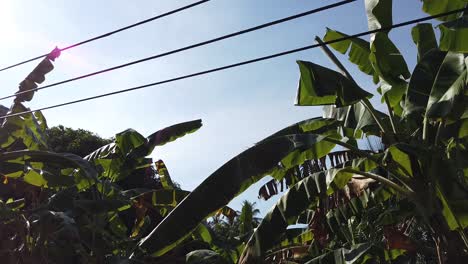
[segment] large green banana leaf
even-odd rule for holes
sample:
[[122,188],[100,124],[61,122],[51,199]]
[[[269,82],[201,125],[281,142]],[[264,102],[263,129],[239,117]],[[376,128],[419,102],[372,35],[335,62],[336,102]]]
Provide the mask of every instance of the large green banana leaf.
[[[7,118],[3,123],[0,130],[0,149],[4,149],[8,151],[12,151],[21,149],[38,150],[47,150],[47,138],[45,130],[46,130],[47,126],[46,120],[40,111],[36,111],[36,112],[24,114]],[[12,107],[7,114],[13,114],[30,110],[20,103],[14,103]]]
[[432,87],[426,109],[426,117],[431,118],[445,118],[457,111],[460,117],[465,109],[466,102],[463,101],[467,84],[466,67],[463,53],[457,53],[449,52],[445,57],[440,67]]
[[[423,11],[431,15],[435,15],[451,11],[465,7],[465,6],[468,2],[468,1],[464,0],[423,0]],[[453,14],[451,15],[438,18],[436,19],[444,21],[449,21],[457,18],[460,14]]]
[[371,48],[370,46],[371,53],[369,57],[374,69],[379,75],[383,79],[390,84],[399,83],[402,78],[407,79],[411,76],[407,65],[401,53],[393,42],[388,37],[387,33],[382,32],[378,32],[373,36],[373,40],[371,42]]
[[[378,83],[379,79],[372,66],[371,62],[369,61],[370,51],[370,44],[369,42],[359,38],[353,38],[348,40],[337,42],[330,45],[332,48],[341,53],[344,54],[349,50],[349,60],[353,63],[358,66],[361,71],[369,75],[373,76],[374,83]],[[323,38],[326,42],[341,38],[348,37],[346,34],[327,28],[327,32]]]
[[156,146],[161,146],[166,144],[186,135],[195,132],[202,126],[202,122],[201,118],[196,120],[181,123],[171,126],[165,128],[154,133],[148,137],[148,145],[150,146],[150,150]]
[[298,61],[301,75],[296,99],[296,105],[303,106],[328,105],[333,104],[337,106],[346,106],[357,102],[363,99],[372,97],[372,95],[364,90],[355,83],[344,76],[342,74],[311,62],[302,61]]
[[425,55],[427,53],[433,49],[437,49],[438,46],[432,24],[428,23],[421,23],[413,27],[411,32],[413,41],[416,45],[418,50],[418,61],[420,61]]
[[440,39],[440,49],[443,50],[456,52],[467,53],[468,51],[468,16],[463,17],[456,20],[444,23],[438,26],[441,32]]
[[336,120],[332,118],[315,117],[301,121],[285,128],[279,131],[264,139],[263,141],[269,140],[277,137],[294,134],[310,133],[317,134],[321,134],[326,133],[330,131],[336,131],[342,120]]
[[331,151],[330,146],[325,137],[312,134],[302,134],[277,137],[267,141],[263,141],[232,159],[212,174],[203,182],[180,204],[145,238],[140,241],[138,250],[158,256],[163,254],[174,247],[181,241],[204,219],[225,205],[237,195],[262,178],[278,168],[278,163],[294,151],[299,150],[303,151],[309,149],[319,158]]
[[447,53],[436,49],[430,51],[424,56],[421,59],[414,70],[406,92],[406,97],[403,115],[404,117],[413,116],[422,120],[422,116],[425,112],[431,91],[433,85],[440,67]]
[[[371,36],[369,61],[381,80],[385,81],[386,85],[382,85],[379,92],[383,95],[387,95],[392,108],[397,107],[406,89],[404,80],[410,78],[410,73],[407,65],[403,57],[398,49],[388,36],[388,32],[377,32]],[[366,0],[365,3],[368,21],[369,30],[373,30],[391,26],[392,24],[392,0]]]

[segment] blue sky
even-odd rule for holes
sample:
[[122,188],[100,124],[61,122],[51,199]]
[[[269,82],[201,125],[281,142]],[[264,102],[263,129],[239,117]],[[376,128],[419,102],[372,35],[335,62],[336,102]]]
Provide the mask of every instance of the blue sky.
[[[155,150],[153,156],[164,160],[174,179],[190,191],[225,162],[275,131],[303,119],[321,115],[321,107],[293,107],[299,73],[295,61],[299,59],[311,61],[333,68],[319,48],[251,65],[155,87],[56,109],[45,111],[49,126],[61,125],[90,130],[108,138],[127,128],[133,128],[145,135],[172,124],[199,118],[203,120],[204,126],[195,133]],[[54,82],[184,46],[335,2],[326,0],[213,0],[207,3],[131,30],[64,52],[55,64],[55,70],[48,75],[45,84]],[[148,83],[312,44],[315,35],[324,36],[326,26],[350,34],[368,30],[363,1],[359,0],[354,3],[221,42],[109,73],[38,92],[28,105],[31,109]],[[121,0],[105,1],[82,0],[78,1],[52,0],[42,1],[0,0],[0,67],[50,51],[56,46],[62,47],[88,38],[188,4],[195,1],[154,0],[126,1]],[[16,92],[18,83],[35,67],[35,62],[0,73],[0,97]],[[415,67],[416,49],[410,38],[410,26],[392,31],[391,37],[405,56],[411,69]],[[423,16],[420,0],[394,0],[394,23]],[[237,209],[244,198],[255,201],[264,214],[276,199],[266,202],[257,200],[258,183],[232,202],[232,206]],[[347,57],[339,56],[364,89],[374,92],[376,86],[347,61]],[[0,103],[9,106],[11,100]],[[373,101],[379,103],[377,96]]]

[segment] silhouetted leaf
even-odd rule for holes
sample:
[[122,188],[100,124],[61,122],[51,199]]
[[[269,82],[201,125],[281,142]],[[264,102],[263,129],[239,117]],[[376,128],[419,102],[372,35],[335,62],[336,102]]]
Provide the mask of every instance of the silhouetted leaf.
[[198,130],[202,125],[202,119],[197,119],[199,120],[195,120],[177,124],[163,129],[156,132],[149,136],[148,137],[148,145],[151,151],[155,146],[161,146],[166,144],[186,135],[194,132]]
[[333,104],[337,106],[346,106],[357,102],[365,98],[370,98],[372,95],[361,88],[354,82],[348,79],[340,73],[310,62],[302,61],[297,61],[301,74],[296,100],[296,105],[304,106],[317,105],[328,105]]
[[412,33],[411,31],[413,41],[416,45],[418,49],[418,61],[420,61],[430,50],[439,48],[438,47],[438,46],[432,24],[428,23],[420,23],[422,24],[418,24],[412,28]]

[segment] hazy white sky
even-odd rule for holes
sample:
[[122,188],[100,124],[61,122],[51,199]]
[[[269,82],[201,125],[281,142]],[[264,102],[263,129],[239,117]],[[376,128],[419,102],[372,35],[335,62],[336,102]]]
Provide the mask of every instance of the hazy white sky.
[[[172,124],[199,118],[203,119],[204,126],[197,132],[155,150],[153,157],[164,159],[172,176],[184,189],[191,190],[225,162],[270,134],[288,125],[307,118],[321,115],[320,107],[293,107],[299,73],[295,61],[301,58],[334,68],[320,50],[316,49],[213,74],[56,109],[45,111],[49,126],[59,125],[90,130],[104,137],[110,137],[126,128],[133,128],[145,135]],[[64,52],[55,64],[55,70],[47,76],[45,84],[58,81],[184,46],[335,2],[330,0],[213,0],[202,5],[125,32]],[[225,41],[109,73],[38,92],[29,107],[36,108],[174,77],[311,44],[315,35],[324,36],[326,26],[350,34],[368,30],[363,0],[351,4]],[[140,0],[136,1],[112,0],[103,1],[83,0],[78,1],[60,0],[28,1],[24,0],[0,0],[0,67],[50,51],[56,46],[63,47],[82,40],[194,2],[186,0]],[[35,62],[0,73],[0,96],[10,95],[16,91],[18,83],[35,67]],[[423,16],[420,0],[394,0],[394,23]],[[415,62],[415,49],[410,36],[410,27],[392,31],[391,36],[406,58],[411,70]],[[339,56],[361,85],[374,93],[376,86],[347,61],[347,57]],[[231,205],[238,210],[242,199],[256,200],[259,183],[235,200]],[[263,214],[276,198],[267,202],[256,201]],[[9,106],[11,101],[6,100],[0,103]]]

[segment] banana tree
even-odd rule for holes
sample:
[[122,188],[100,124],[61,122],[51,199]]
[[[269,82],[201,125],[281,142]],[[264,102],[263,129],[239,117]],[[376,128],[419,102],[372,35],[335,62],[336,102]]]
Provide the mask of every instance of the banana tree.
[[[63,263],[68,262],[91,263],[118,262],[127,258],[141,237],[145,235],[165,217],[189,192],[178,189],[172,182],[163,161],[159,161],[154,165],[148,157],[155,147],[163,145],[187,134],[195,131],[201,127],[201,119],[174,125],[158,131],[146,138],[134,130],[127,130],[116,135],[114,142],[95,151],[84,158],[72,154],[50,152],[47,143],[47,122],[41,111],[4,118],[0,130],[0,174],[2,183],[0,185],[0,256],[8,263]],[[54,69],[52,62],[60,53],[55,49],[19,84],[19,92],[36,88],[38,83],[45,81],[45,75]],[[18,94],[7,114],[14,114],[29,110],[22,103],[32,100],[35,91]],[[204,249],[203,245],[199,245],[181,254],[184,259],[186,253],[194,249]]]
[[[247,245],[239,263],[259,263],[271,253],[289,225],[304,219],[303,214],[308,211],[313,217],[305,221],[314,238],[305,255],[297,263],[363,263],[372,259],[376,262],[387,262],[397,258],[406,259],[433,257],[440,263],[463,263],[467,259],[468,245],[466,228],[468,223],[466,204],[468,196],[467,167],[468,154],[466,150],[467,138],[467,67],[465,54],[468,50],[465,18],[463,14],[443,18],[444,23],[439,26],[442,35],[437,43],[431,24],[417,24],[412,31],[412,37],[418,49],[418,62],[411,75],[401,54],[388,37],[388,32],[374,34],[369,42],[358,38],[329,45],[340,53],[345,54],[349,51],[349,60],[364,73],[370,75],[379,86],[377,90],[388,108],[388,114],[384,115],[375,111],[363,92],[359,92],[357,83],[328,48],[323,49],[337,66],[341,73],[330,70],[310,62],[298,62],[301,73],[297,102],[301,106],[325,105],[324,116],[343,121],[342,135],[355,142],[363,137],[379,136],[384,144],[383,153],[370,153],[362,158],[351,160],[334,169],[317,172],[290,186],[289,190],[266,216]],[[385,0],[375,1],[367,0],[366,7],[370,30],[392,25],[391,9],[392,1]],[[372,179],[372,188],[367,185],[361,193],[351,192],[355,198],[349,197],[331,207],[329,198],[335,198],[357,179]],[[424,1],[424,11],[433,14],[464,6],[464,1]],[[328,28],[324,40],[333,40],[347,35]],[[358,145],[336,143],[356,154],[363,152]],[[417,241],[419,232],[430,238]],[[356,199],[363,199],[363,193],[366,199],[357,206]],[[368,122],[377,125],[362,129]],[[357,103],[349,94],[359,96]],[[380,234],[375,238],[370,238],[371,234]],[[373,166],[362,166],[370,161]]]
[[[461,13],[441,18],[442,23],[438,28],[441,32],[438,42],[431,24],[417,24],[412,31],[412,38],[418,49],[418,63],[411,73],[399,50],[389,37],[389,31],[372,34],[370,42],[359,38],[330,44],[331,48],[342,54],[349,53],[349,60],[378,85],[376,90],[387,109],[386,113],[377,111],[369,100],[374,94],[360,87],[332,51],[325,46],[324,50],[338,68],[339,72],[310,62],[298,61],[301,76],[297,93],[296,104],[302,106],[324,106],[324,117],[306,120],[279,131],[234,158],[214,172],[181,203],[146,237],[140,243],[133,256],[144,254],[163,255],[174,247],[196,228],[197,223],[211,215],[252,184],[268,174],[276,179],[260,191],[260,196],[267,198],[288,187],[288,191],[265,217],[246,245],[239,263],[347,263],[387,262],[433,258],[440,263],[455,263],[467,259],[468,241],[466,232],[468,211],[465,206],[468,198],[467,107],[467,61],[464,53],[468,52],[465,15]],[[392,25],[391,0],[365,0],[370,31]],[[427,1],[423,3],[423,11],[434,14],[464,6],[466,1]],[[349,153],[348,157],[331,163],[324,158],[337,146]],[[363,139],[379,138],[382,143],[381,151],[372,151],[362,146]],[[323,39],[327,41],[347,36],[339,31],[328,29]],[[307,229],[295,230],[295,235],[289,235],[288,226],[297,223],[307,224]],[[175,232],[171,232],[176,226],[181,227]]]

